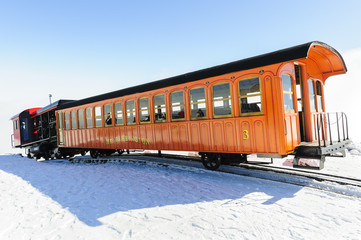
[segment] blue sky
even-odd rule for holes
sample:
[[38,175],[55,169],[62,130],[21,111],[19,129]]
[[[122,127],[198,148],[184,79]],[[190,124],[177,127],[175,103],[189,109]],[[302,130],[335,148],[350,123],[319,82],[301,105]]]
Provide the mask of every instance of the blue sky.
[[293,46],[315,40],[323,41],[341,52],[361,48],[361,1],[202,1],[96,1],[90,0],[66,1],[26,1],[22,0],[6,1],[0,0],[0,77],[2,85],[0,92],[0,104],[5,107],[1,114],[1,119],[7,119],[25,108],[48,105],[48,93],[53,94],[53,100],[62,99],[78,99],[180,74]]

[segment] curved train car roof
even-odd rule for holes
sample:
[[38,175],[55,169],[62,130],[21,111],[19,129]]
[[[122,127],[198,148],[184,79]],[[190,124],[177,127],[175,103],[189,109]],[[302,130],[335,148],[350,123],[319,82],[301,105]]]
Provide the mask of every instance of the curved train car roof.
[[63,105],[67,103],[74,102],[74,100],[59,100],[42,108],[35,108],[27,109],[17,114],[10,118],[10,120],[12,120],[17,117],[21,115],[22,113],[27,112],[32,116],[39,115],[52,109],[54,109]]
[[152,82],[107,93],[67,103],[59,107],[58,109],[63,109],[100,101],[132,94],[153,90],[170,86],[186,83],[212,77],[230,73],[279,63],[299,59],[305,59],[309,58],[315,62],[323,62],[322,66],[318,65],[320,71],[325,79],[331,76],[347,72],[346,66],[342,57],[334,48],[324,43],[316,41],[311,42],[288,48],[265,54],[228,63],[176,76]]

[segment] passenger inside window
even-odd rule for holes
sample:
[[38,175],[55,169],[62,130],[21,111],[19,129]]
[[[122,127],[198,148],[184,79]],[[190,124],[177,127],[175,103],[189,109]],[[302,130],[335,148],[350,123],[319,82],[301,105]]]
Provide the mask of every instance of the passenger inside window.
[[112,124],[112,117],[111,106],[109,105],[104,105],[104,113],[105,125],[107,126],[111,126]]
[[260,81],[258,77],[253,78],[239,81],[239,90],[240,106],[241,114],[256,113],[261,113],[262,111],[261,93],[260,88]]
[[161,94],[163,95],[160,95],[154,96],[154,106],[155,122],[162,122],[166,121],[166,110],[165,99],[165,95]]
[[199,88],[191,89],[190,92],[191,112],[191,117],[192,119],[205,118],[207,115],[206,106],[206,102],[205,91],[204,87]]

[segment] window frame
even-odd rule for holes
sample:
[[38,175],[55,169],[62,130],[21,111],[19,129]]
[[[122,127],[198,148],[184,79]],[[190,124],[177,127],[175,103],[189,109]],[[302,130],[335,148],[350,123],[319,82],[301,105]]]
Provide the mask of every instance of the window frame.
[[17,119],[13,121],[13,127],[14,131],[17,131],[19,129],[19,125],[18,122],[19,124],[19,119]]
[[[85,109],[85,114],[86,124],[86,128],[89,129],[94,128],[94,123],[93,118],[94,112],[92,107],[89,107]],[[89,126],[88,121],[90,118],[91,126]],[[89,118],[88,113],[89,111],[86,110],[90,110],[90,114],[91,114]]]
[[[136,116],[137,108],[135,99],[130,99],[126,101],[125,100],[126,116],[126,125],[136,125],[137,123],[137,114]],[[129,113],[133,113],[134,115],[134,117],[135,121],[131,123],[129,123],[128,118],[128,110],[127,103],[130,102],[133,101],[134,103],[134,111],[129,111]]]
[[[153,102],[154,118],[154,122],[157,123],[163,123],[167,121],[167,103],[166,94],[162,93],[160,93],[153,96]],[[164,97],[164,107],[160,106],[162,107],[156,107],[155,102],[155,97],[161,96],[162,94]],[[159,110],[160,108],[160,110],[165,109],[165,119],[159,120],[156,119],[156,111]],[[162,114],[162,111],[161,112]]]
[[[310,77],[307,81],[308,91],[309,95],[310,107],[310,112],[312,113],[316,113],[317,111],[316,93],[315,90],[315,81],[311,78]],[[312,105],[311,100],[312,98],[310,90],[310,82],[312,82],[313,96],[314,109],[312,109]]]
[[[139,123],[142,124],[147,124],[151,123],[151,110],[150,112],[151,108],[150,99],[149,97],[142,97],[138,99],[138,107],[139,119]],[[147,112],[148,110],[149,120],[147,121],[142,121],[141,116],[142,116],[141,112],[146,110],[143,109],[143,111],[140,107],[140,101],[144,99],[147,99],[148,101],[148,105]]]
[[[190,89],[189,90],[189,103],[190,119],[193,120],[198,120],[207,119],[208,117],[209,110],[207,105],[207,94],[206,87],[204,86],[196,86]],[[200,117],[192,117],[192,105],[196,104],[200,104],[198,103],[204,103],[205,105],[206,110],[206,114],[204,116]],[[202,88],[204,89],[205,100],[201,102],[193,103],[191,101],[191,91],[197,89],[199,89]]]
[[[324,112],[323,101],[323,95],[322,86],[323,86],[321,82],[322,81],[317,80],[315,81],[316,85],[316,94],[315,92],[316,100],[316,107],[317,112]],[[319,108],[321,105],[321,111]],[[319,96],[319,92],[320,90],[320,94]],[[319,89],[318,87],[319,84]],[[320,100],[319,98],[320,96]]]
[[[108,104],[104,104],[102,110],[103,108],[103,115],[102,113],[104,120],[104,126],[107,127],[112,127],[113,125],[113,120],[112,111],[113,113],[112,104],[110,103],[106,103]],[[110,113],[108,114],[105,113],[105,107],[108,106],[110,107]],[[106,120],[109,115],[110,117],[111,123],[109,124],[107,124]]]
[[[243,117],[246,116],[256,116],[263,115],[264,113],[264,108],[263,93],[261,77],[259,76],[248,76],[237,81],[237,92],[238,102],[239,112],[239,116]],[[258,78],[259,84],[259,93],[246,96],[241,96],[240,93],[240,88],[239,83],[242,81],[253,79],[256,79],[254,78]],[[257,97],[255,96],[260,96],[261,101],[261,105],[260,112],[252,112],[242,113],[241,99],[244,98],[253,97]]]
[[[100,106],[95,106],[94,109],[94,118],[95,128],[102,128],[103,126],[102,111],[102,107]],[[100,124],[98,127],[97,123],[97,119],[100,119]],[[100,115],[97,115],[97,109],[100,109]]]
[[[78,129],[83,129],[85,128],[84,117],[84,109],[79,109],[77,110],[78,122]],[[82,112],[82,117],[80,117],[80,114],[78,113]]]
[[71,125],[71,129],[74,130],[78,129],[77,128],[77,112],[76,110],[72,110],[70,114]]
[[[185,91],[181,90],[176,90],[174,91],[169,94],[170,100],[171,119],[172,123],[174,120],[174,122],[179,121],[185,121],[186,119],[185,114],[186,110],[185,97]],[[174,93],[178,93],[181,92],[183,96],[182,99],[183,97],[183,104],[173,105],[172,100],[172,94]],[[184,111],[183,116],[184,114],[183,118],[173,118],[173,107],[180,107],[183,106],[183,113]]]
[[[218,82],[214,84],[211,86],[212,96],[212,110],[213,118],[226,118],[233,117],[233,110],[232,105],[233,107],[232,94],[232,86],[231,82],[225,81],[221,81],[223,82]],[[217,102],[222,101],[226,101],[229,100],[231,101],[231,107],[230,105],[231,113],[232,114],[220,115],[215,115],[214,110],[215,110],[215,106],[214,103]],[[216,101],[214,98],[214,86],[222,85],[224,84],[228,84],[229,86],[229,98],[217,99]]]
[[58,111],[60,112],[57,112],[58,118],[58,125],[59,135],[58,140],[59,138],[59,145],[64,145],[64,135],[63,133],[65,125],[64,124],[64,113],[62,111]]
[[[297,90],[294,85],[295,81],[294,77],[291,74],[287,73],[283,73],[281,76],[282,89],[283,105],[283,109],[284,107],[284,94],[288,94],[291,95],[292,93],[292,96],[293,110],[288,110],[284,109],[284,112],[289,114],[296,113],[297,111],[298,104],[297,101],[295,103],[295,89],[297,95]],[[286,91],[285,92],[283,88],[283,84],[282,77],[284,76],[289,76],[291,80],[291,82],[292,92]]]
[[64,129],[67,130],[71,130],[70,121],[70,113],[68,112],[64,112]]
[[[124,106],[122,101],[120,101],[115,103],[114,104],[113,108],[114,110],[114,120],[115,120],[114,122],[115,126],[124,126],[124,111],[123,106]],[[120,104],[121,108],[119,109],[121,109],[121,113],[120,114],[116,112],[116,108],[115,105],[118,105],[116,104]],[[122,118],[122,123],[120,124],[117,123],[118,118],[116,117],[120,116],[122,117],[121,120]]]

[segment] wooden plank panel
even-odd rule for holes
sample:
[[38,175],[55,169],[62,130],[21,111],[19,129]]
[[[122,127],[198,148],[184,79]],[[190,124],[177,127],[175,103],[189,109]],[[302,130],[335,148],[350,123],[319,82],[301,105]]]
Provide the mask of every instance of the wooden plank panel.
[[177,123],[171,125],[171,141],[172,145],[171,143],[173,149],[175,150],[179,150],[180,148],[179,130],[179,127]]
[[190,125],[191,137],[190,135],[191,150],[193,151],[197,151],[199,148],[200,141],[199,130],[199,123],[191,123]]
[[266,151],[266,142],[267,142],[265,138],[264,129],[264,125],[262,121],[255,121],[254,124],[255,142],[255,146],[257,153],[265,153]]
[[225,144],[224,149],[226,149],[231,152],[234,152],[236,148],[235,144],[236,144],[235,134],[235,130],[234,123],[230,121],[225,123]]
[[223,140],[224,136],[223,129],[223,124],[221,122],[216,121],[213,125],[213,141],[215,144],[215,150],[218,152],[223,151],[224,142]]
[[201,123],[200,132],[200,140],[201,138],[200,147],[200,151],[209,151],[211,148],[210,140],[210,136],[209,132],[210,132],[209,128],[209,124],[207,123]]

